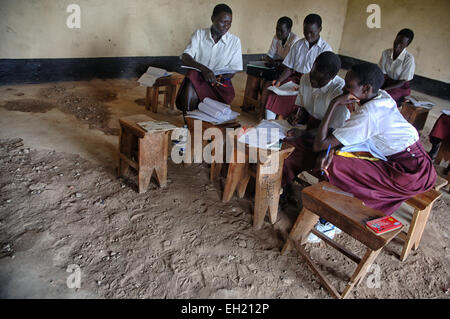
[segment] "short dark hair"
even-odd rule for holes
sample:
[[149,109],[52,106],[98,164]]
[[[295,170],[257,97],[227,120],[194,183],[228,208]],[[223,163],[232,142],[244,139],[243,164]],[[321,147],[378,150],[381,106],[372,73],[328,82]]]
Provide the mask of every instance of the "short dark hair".
[[311,24],[316,24],[319,28],[322,27],[322,21],[321,17],[317,14],[310,14],[306,16],[304,20],[304,24],[308,24],[313,25]]
[[323,52],[316,58],[315,62],[317,71],[321,73],[326,74],[333,78],[336,76],[339,71],[341,67],[341,61],[339,57],[334,53],[330,51],[325,51],[327,52]]
[[382,71],[378,65],[371,63],[366,63],[356,64],[351,67],[351,70],[355,73],[359,80],[357,85],[372,85],[373,93],[377,93],[384,83],[384,75]]
[[284,16],[280,18],[277,22],[277,24],[284,25],[286,25],[289,30],[291,30],[291,29],[293,25],[293,20],[286,16]]
[[414,32],[411,30],[406,28],[401,30],[400,30],[397,36],[402,36],[408,38],[409,40],[408,44],[410,44],[412,41],[414,37]]
[[215,6],[213,10],[212,16],[216,17],[217,16],[221,13],[223,12],[230,13],[228,14],[232,15],[232,10],[228,5],[224,4],[219,4]]

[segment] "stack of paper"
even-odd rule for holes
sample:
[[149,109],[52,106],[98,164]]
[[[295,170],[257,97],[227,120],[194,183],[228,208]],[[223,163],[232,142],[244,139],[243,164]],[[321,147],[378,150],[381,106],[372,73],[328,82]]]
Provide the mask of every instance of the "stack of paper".
[[430,108],[434,106],[435,104],[427,99],[423,97],[417,96],[407,96],[406,99],[408,99],[413,105],[417,107],[421,107]]
[[147,122],[138,122],[137,124],[141,127],[148,132],[157,132],[173,130],[177,128],[177,127],[167,122],[161,121],[149,121]]
[[188,112],[186,116],[198,119],[216,124],[220,124],[236,119],[239,113],[232,111],[229,105],[219,102],[209,98],[205,98],[198,106],[199,109],[194,111]]
[[255,127],[250,129],[246,132],[238,139],[240,142],[248,144],[250,146],[256,147],[264,149],[280,149],[281,147],[280,141],[286,137],[286,134],[292,127],[287,121],[283,120],[263,120]]
[[268,90],[270,90],[274,92],[276,94],[282,96],[294,96],[298,94],[298,85],[291,81],[290,81],[286,83],[282,85],[281,84],[278,88],[274,86],[272,86],[268,87]]
[[166,70],[150,66],[146,72],[139,78],[138,82],[139,82],[141,86],[149,86],[149,87],[153,86],[156,80],[161,77],[169,76],[172,74],[166,71]]

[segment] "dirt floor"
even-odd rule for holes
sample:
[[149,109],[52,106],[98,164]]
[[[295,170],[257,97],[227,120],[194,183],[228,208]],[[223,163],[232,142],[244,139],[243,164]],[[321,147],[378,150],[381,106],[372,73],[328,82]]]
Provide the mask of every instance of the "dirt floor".
[[[138,86],[135,79],[118,79],[6,86],[0,87],[0,298],[330,298],[302,258],[295,253],[281,257],[280,250],[300,208],[292,205],[280,213],[278,222],[272,226],[267,220],[261,230],[252,229],[252,197],[250,192],[242,201],[236,198],[225,204],[221,202],[224,178],[210,183],[208,164],[176,165],[169,160],[167,188],[161,189],[153,182],[145,194],[137,194],[136,175],[132,171],[125,179],[116,176],[119,117],[141,113],[182,126],[181,113],[160,106],[157,115],[146,111],[143,105],[144,88]],[[368,277],[351,293],[349,298],[449,298],[450,277],[449,216],[450,195],[443,189],[443,195],[435,204],[418,251],[413,251],[405,262],[400,262],[401,242],[396,239],[387,246],[377,259]],[[314,260],[320,262],[332,282],[341,290],[355,268],[354,263],[321,243],[307,246]],[[430,97],[438,105],[430,113],[421,138],[427,150],[431,147],[426,137],[442,108],[450,108],[450,102]],[[240,74],[233,80],[238,94],[232,107],[239,112],[246,75]],[[80,266],[81,286],[77,289],[67,287],[67,280],[73,273],[66,271],[74,265]],[[336,239],[362,256],[364,246],[342,233]],[[411,209],[404,204],[395,215],[409,223]],[[239,120],[246,125],[256,123],[255,113],[243,113]],[[442,174],[447,164],[443,162],[436,169]]]

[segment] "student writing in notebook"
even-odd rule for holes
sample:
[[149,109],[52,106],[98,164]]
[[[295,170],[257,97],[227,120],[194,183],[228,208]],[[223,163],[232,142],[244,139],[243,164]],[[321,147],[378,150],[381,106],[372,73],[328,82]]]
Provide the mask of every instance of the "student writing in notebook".
[[[267,61],[270,66],[276,67],[275,74],[277,78],[283,70],[282,63],[293,45],[300,39],[296,34],[292,32],[293,21],[288,17],[284,16],[277,21],[276,28],[276,33],[272,41],[271,45],[267,54],[262,57],[262,61]],[[272,82],[264,79],[253,76],[249,76],[247,82],[245,95],[257,100],[259,94],[262,93],[261,100],[267,100],[268,91],[264,90],[270,86]],[[247,110],[251,108],[244,106],[242,110]]]
[[[318,55],[323,52],[332,50],[329,44],[321,38],[320,33],[322,29],[322,20],[320,16],[316,14],[310,14],[304,18],[303,26],[304,34],[304,38],[298,41],[294,44],[283,62],[284,69],[281,75],[272,84],[278,87],[286,82],[291,81],[298,84],[302,75],[310,71],[315,60]],[[261,103],[265,106],[266,112],[266,119],[273,119],[277,117],[286,118],[290,113],[296,109],[295,104],[296,96],[279,96],[274,93],[267,93],[267,100],[261,99]]]
[[[331,101],[314,141],[314,152],[325,152],[328,147],[339,150],[334,154],[330,151],[330,156],[322,162],[322,166],[325,171],[330,183],[354,195],[363,201],[365,205],[381,211],[387,215],[391,215],[404,201],[433,187],[437,176],[430,158],[422,146],[416,129],[404,119],[398,110],[396,103],[386,91],[380,89],[384,80],[383,72],[377,65],[370,63],[354,65],[346,75],[345,82],[346,93],[339,96]],[[361,106],[354,112],[341,128],[336,128],[333,132],[329,132],[332,117],[335,112],[358,99]]]
[[413,31],[409,29],[402,29],[397,35],[394,41],[393,48],[383,51],[379,64],[379,65],[385,76],[385,80],[382,87],[396,102],[399,107],[404,100],[404,97],[410,95],[411,91],[409,82],[413,79],[415,70],[415,63],[413,55],[406,50],[406,49],[411,43],[414,37]]
[[[241,43],[238,37],[228,32],[232,23],[232,11],[230,7],[225,4],[220,4],[214,7],[211,19],[213,23],[211,27],[195,31],[190,42],[181,56],[181,60],[184,65],[198,69],[201,71],[191,70],[188,71],[177,96],[176,104],[178,109],[183,110],[191,110],[196,109],[198,105],[203,99],[207,97],[230,105],[235,96],[235,92],[231,80],[235,72],[243,70],[242,60]],[[217,75],[213,71],[224,70],[231,70],[229,74]]]

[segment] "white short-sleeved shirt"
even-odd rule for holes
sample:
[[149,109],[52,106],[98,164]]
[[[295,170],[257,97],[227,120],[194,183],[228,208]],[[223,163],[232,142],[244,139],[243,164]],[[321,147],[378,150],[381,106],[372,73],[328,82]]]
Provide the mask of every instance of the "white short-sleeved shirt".
[[333,51],[330,45],[320,37],[317,43],[310,48],[309,43],[305,38],[303,38],[294,44],[286,57],[283,62],[284,65],[294,70],[303,74],[309,73],[317,56],[326,51]]
[[385,160],[385,157],[398,153],[417,142],[419,138],[417,130],[408,122],[404,118],[398,110],[396,102],[392,98],[386,91],[380,90],[376,97],[364,104],[356,111],[351,114],[350,119],[345,122],[344,126],[333,131],[333,135],[344,145],[343,151],[369,151],[374,156]]
[[413,55],[405,49],[401,52],[397,59],[393,60],[393,48],[383,51],[379,64],[379,65],[384,74],[386,74],[390,79],[396,80],[409,81],[413,79],[415,70],[415,63]]
[[184,51],[186,53],[190,55],[195,61],[204,65],[213,71],[225,69],[231,69],[237,71],[242,71],[243,69],[241,43],[238,37],[228,32],[224,35],[221,38],[216,44],[212,37],[210,28],[197,29],[193,34],[190,42]]
[[[326,85],[321,88],[312,88],[310,80],[310,75],[309,73],[302,76],[299,85],[299,94],[297,95],[296,104],[305,108],[310,115],[319,120],[323,119],[330,103],[332,99],[342,94],[342,90],[345,85],[345,81],[340,77],[336,76]],[[346,108],[342,107],[335,110],[332,116],[330,123],[330,128],[338,128],[343,126],[345,121],[350,117],[350,111]]]
[[289,52],[291,48],[296,42],[300,40],[300,39],[295,33],[291,32],[290,33],[284,45],[283,45],[281,40],[278,39],[276,35],[274,37],[270,48],[267,54],[270,58],[275,59],[284,59],[287,55]]

